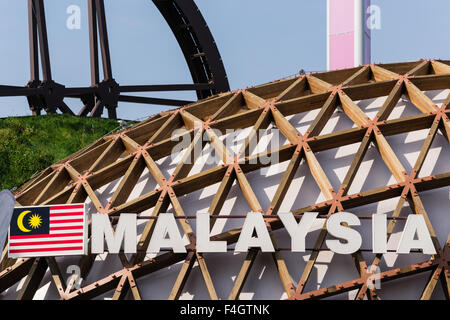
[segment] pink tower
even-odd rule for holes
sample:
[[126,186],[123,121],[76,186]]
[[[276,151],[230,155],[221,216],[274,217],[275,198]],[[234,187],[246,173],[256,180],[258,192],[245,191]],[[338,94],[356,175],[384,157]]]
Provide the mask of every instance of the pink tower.
[[369,17],[369,12],[370,0],[327,0],[327,70],[334,70],[348,68],[370,63],[370,30],[367,25],[367,21]]

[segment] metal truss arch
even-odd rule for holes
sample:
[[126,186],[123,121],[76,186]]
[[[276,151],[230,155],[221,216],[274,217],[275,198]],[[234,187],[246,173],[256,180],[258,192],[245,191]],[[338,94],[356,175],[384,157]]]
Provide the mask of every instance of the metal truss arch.
[[194,1],[195,0],[176,0],[172,1],[160,0],[152,0],[163,16],[170,27],[184,55],[187,64],[191,73],[194,83],[215,83],[215,90],[198,90],[197,93],[199,99],[205,98],[213,94],[221,92],[226,92],[230,90],[224,66],[217,45],[207,24]]

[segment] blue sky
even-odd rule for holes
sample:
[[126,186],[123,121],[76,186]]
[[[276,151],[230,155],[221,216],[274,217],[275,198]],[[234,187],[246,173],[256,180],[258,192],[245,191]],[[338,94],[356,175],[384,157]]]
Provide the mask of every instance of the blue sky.
[[[301,69],[308,71],[322,71],[326,69],[326,0],[195,0],[214,36],[222,56],[232,90],[267,82],[295,74]],[[150,0],[105,0],[112,61],[113,75],[119,84],[127,85],[136,84],[191,83],[190,75],[181,52],[169,28],[158,11]],[[435,58],[450,59],[450,45],[446,13],[450,11],[450,0],[372,0],[372,4],[381,7],[381,30],[372,30],[372,62],[391,62],[415,60],[422,58]],[[47,23],[53,78],[66,86],[86,86],[90,84],[89,64],[87,0],[45,0]],[[23,85],[27,83],[29,75],[27,8],[26,0],[0,0],[0,84]],[[122,103],[117,111],[120,118],[135,119],[164,110],[163,106],[156,106]],[[24,98],[0,98],[0,116],[31,114]],[[78,5],[81,9],[81,30],[71,30],[66,27],[67,14],[66,10],[69,5]],[[150,94],[157,97],[169,97],[192,100],[196,96],[188,91],[175,94]],[[82,106],[78,100],[68,99],[68,104],[77,110]]]

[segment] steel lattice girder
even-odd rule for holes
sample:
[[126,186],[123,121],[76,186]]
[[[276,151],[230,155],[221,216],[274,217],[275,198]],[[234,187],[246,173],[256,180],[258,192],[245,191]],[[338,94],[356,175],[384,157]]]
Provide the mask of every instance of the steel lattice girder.
[[[30,57],[30,80],[25,87],[0,85],[0,96],[26,96],[33,115],[40,115],[42,108],[48,113],[55,113],[59,111],[73,115],[74,113],[64,101],[64,97],[79,98],[84,105],[77,115],[98,117],[102,115],[104,107],[108,110],[108,118],[117,118],[116,109],[119,101],[138,103],[174,106],[180,106],[191,102],[183,100],[143,97],[126,95],[123,93],[132,92],[181,91],[196,91],[199,100],[221,92],[225,92],[230,90],[224,66],[214,39],[202,15],[193,0],[152,0],[170,27],[183,53],[194,83],[186,84],[135,85],[131,86],[119,85],[114,78],[111,64],[107,25],[107,19],[104,6],[104,0],[88,0],[91,86],[85,87],[69,88],[54,81],[52,76],[44,6],[44,0],[28,0],[28,14]],[[99,44],[104,79],[100,82],[99,67]],[[42,67],[42,81],[39,74],[39,59]]]

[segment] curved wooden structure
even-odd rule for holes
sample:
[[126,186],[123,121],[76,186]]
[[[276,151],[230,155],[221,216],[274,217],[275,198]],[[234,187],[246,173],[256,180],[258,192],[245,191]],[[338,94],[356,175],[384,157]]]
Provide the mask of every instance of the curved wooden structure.
[[[112,69],[107,28],[107,21],[104,5],[104,0],[88,0],[91,85],[86,87],[69,88],[54,81],[52,75],[46,23],[46,19],[43,0],[28,0],[29,45],[30,49],[30,82],[24,87],[0,85],[0,96],[26,96],[32,115],[39,115],[43,109],[49,114],[59,112],[76,115],[63,100],[68,97],[80,99],[83,106],[77,115],[82,116],[100,117],[106,107],[109,118],[117,118],[116,110],[120,101],[127,102],[158,105],[179,106],[189,103],[191,101],[136,96],[126,94],[135,92],[184,91],[196,91],[199,100],[221,92],[225,92],[230,90],[224,66],[214,39],[201,13],[193,0],[153,0],[154,4],[161,13],[172,31],[183,53],[194,83],[190,84],[127,85],[119,85],[114,78]],[[101,58],[104,79],[100,81],[99,66],[99,57]],[[41,61],[42,79],[40,79],[39,63]]]
[[[326,200],[294,211],[298,216],[307,211],[318,211],[325,218],[334,213],[393,198],[400,197],[389,223],[388,232],[390,236],[404,204],[408,202],[413,212],[425,216],[437,254],[421,263],[381,271],[381,283],[431,270],[432,274],[422,292],[422,299],[429,299],[439,280],[448,300],[450,291],[449,241],[440,244],[421,200],[421,192],[450,185],[450,171],[422,178],[419,174],[433,140],[439,131],[450,143],[450,95],[440,107],[422,91],[450,89],[450,61],[421,60],[416,62],[364,66],[340,71],[303,75],[233,92],[217,95],[173,111],[158,114],[132,127],[104,137],[83,150],[48,168],[16,192],[17,203],[22,205],[84,202],[87,198],[94,204],[97,211],[114,217],[121,213],[139,213],[152,208],[151,217],[140,217],[147,221],[138,244],[138,253],[130,259],[119,254],[123,268],[92,283],[83,283],[80,289],[75,290],[73,286],[77,279],[73,275],[67,286],[55,258],[8,260],[4,248],[0,276],[0,293],[26,276],[17,298],[24,299],[33,297],[48,266],[61,299],[85,299],[94,298],[114,289],[113,299],[123,299],[130,289],[135,300],[141,297],[136,279],[179,262],[184,262],[169,298],[179,298],[193,265],[197,262],[211,299],[218,299],[214,284],[214,274],[209,273],[206,259],[195,251],[195,237],[187,217],[196,213],[184,211],[178,198],[219,182],[219,187],[208,209],[215,222],[232,184],[237,183],[252,211],[264,213],[270,234],[283,226],[275,216],[301,161],[305,160],[313,177]],[[376,299],[376,289],[369,289],[366,280],[374,273],[367,266],[380,264],[381,255],[377,255],[374,261],[365,261],[360,250],[352,255],[360,277],[310,292],[304,289],[328,232],[322,228],[304,270],[288,270],[283,257],[283,252],[272,238],[276,249],[273,258],[285,291],[290,299],[319,299],[358,289],[357,299]],[[211,146],[222,159],[223,164],[189,176],[193,164],[181,160],[169,178],[161,171],[156,161],[170,155],[172,148],[179,142],[171,140],[172,131],[184,127],[193,142],[185,149],[184,158],[194,155],[195,144],[202,143],[201,134],[209,135]],[[187,254],[163,253],[152,259],[145,260],[145,250],[148,245],[156,217],[170,206],[173,208],[184,231],[191,243]],[[218,137],[217,130],[252,128],[256,130],[268,127],[273,122],[289,142],[277,149],[252,155],[252,139],[258,139],[253,130],[236,156],[227,149]],[[354,194],[347,194],[371,142],[375,145],[387,167],[396,179],[395,184]],[[258,160],[267,155],[277,153],[280,162],[290,162],[268,208],[263,208],[246,176],[251,172],[271,165]],[[360,141],[359,148],[339,189],[334,189],[316,157],[317,152],[352,144]],[[423,129],[430,130],[412,171],[407,173],[385,137]],[[237,300],[259,250],[251,250],[244,259],[228,298]],[[338,107],[357,125],[352,128],[327,134],[320,134],[333,113]],[[145,167],[160,186],[136,198],[128,197]],[[320,111],[303,136],[285,117],[316,109]],[[415,116],[387,120],[402,95],[406,96],[421,113]],[[354,101],[382,97],[387,98],[375,117],[369,119]],[[94,191],[117,179],[121,180],[107,205],[103,205]],[[84,280],[91,269],[95,256],[89,255],[80,258],[79,264]],[[214,240],[237,241],[241,229],[237,228],[215,235]],[[292,272],[302,272],[299,283],[292,282]]]

